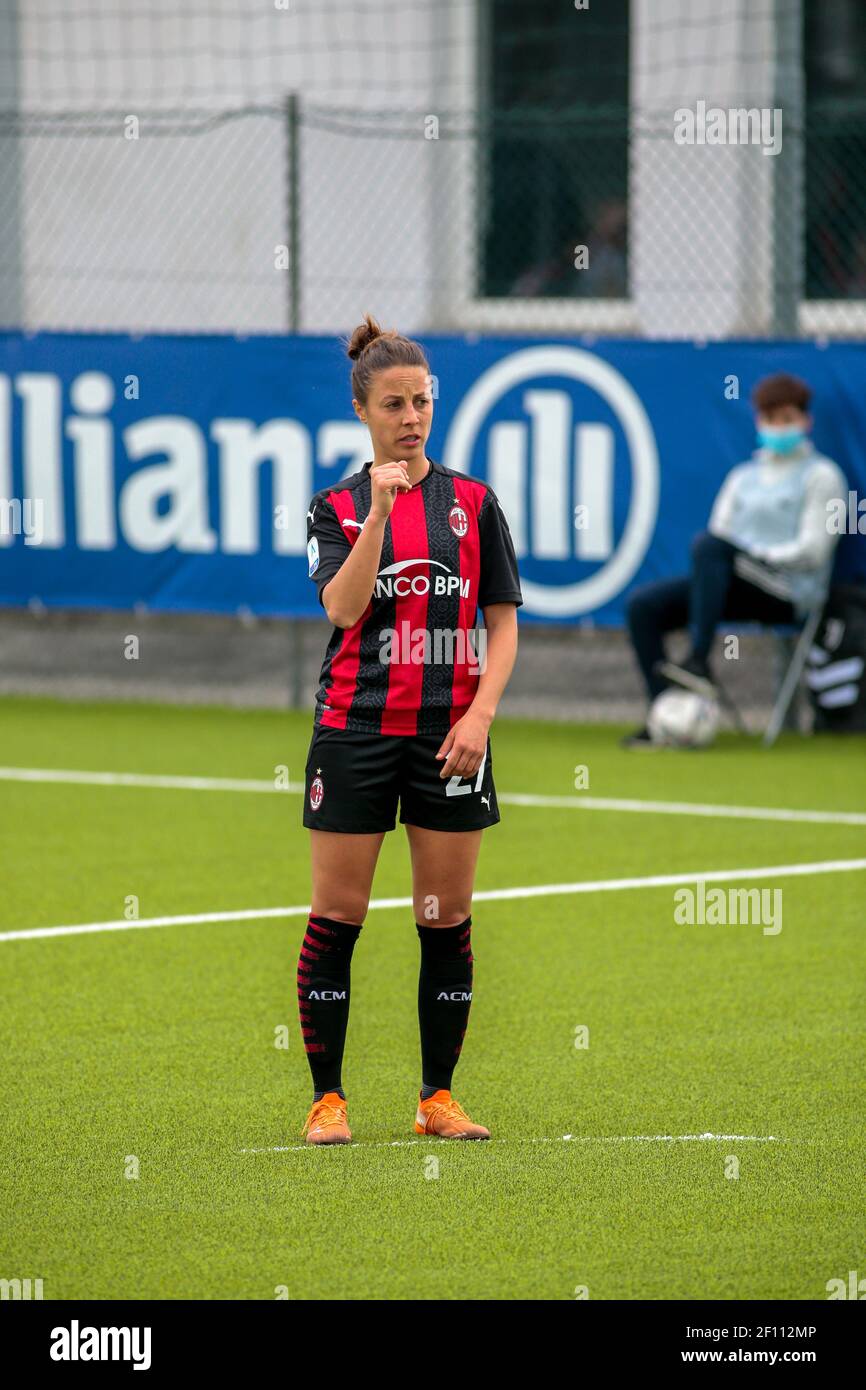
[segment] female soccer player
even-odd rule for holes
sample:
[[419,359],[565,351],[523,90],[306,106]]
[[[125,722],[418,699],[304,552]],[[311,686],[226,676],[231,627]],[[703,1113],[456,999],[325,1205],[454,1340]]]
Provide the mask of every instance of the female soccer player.
[[[314,1100],[302,1133],[314,1145],[351,1142],[341,1070],[349,1007],[351,956],[368,909],[375,867],[385,833],[394,829],[398,800],[411,851],[414,911],[421,952],[418,1004],[421,1039],[422,1079],[414,1132],[456,1139],[489,1139],[489,1130],[471,1120],[450,1092],[467,1025],[472,994],[471,900],[482,829],[499,822],[488,731],[517,656],[517,609],[522,599],[514,549],[505,517],[492,489],[425,456],[433,413],[430,367],[420,345],[380,326],[368,315],[348,341],[354,410],[370,431],[374,457],[354,474],[314,495],[307,518],[309,573],[334,630],[325,653],[306,768],[304,824],[311,832],[312,904],[297,971],[301,1029],[313,1077]],[[479,608],[486,626],[472,642]]]

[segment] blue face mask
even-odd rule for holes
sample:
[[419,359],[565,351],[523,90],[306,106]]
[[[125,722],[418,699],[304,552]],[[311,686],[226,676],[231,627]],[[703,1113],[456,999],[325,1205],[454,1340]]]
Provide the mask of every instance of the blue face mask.
[[791,452],[806,440],[806,433],[801,429],[781,427],[758,428],[757,435],[759,444],[777,454],[784,455]]

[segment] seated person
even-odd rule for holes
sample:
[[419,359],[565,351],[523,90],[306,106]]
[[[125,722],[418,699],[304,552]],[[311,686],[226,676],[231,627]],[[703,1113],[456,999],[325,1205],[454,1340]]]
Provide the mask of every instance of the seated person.
[[[735,466],[726,477],[714,503],[707,531],[692,542],[692,567],[690,576],[650,583],[633,590],[627,606],[628,631],[651,701],[671,682],[712,696],[717,685],[708,661],[716,629],[721,621],[797,624],[827,595],[837,535],[829,528],[828,501],[847,496],[848,483],[836,464],[816,452],[809,437],[811,391],[806,383],[783,372],[760,380],[752,392],[759,446],[752,460]],[[688,627],[692,650],[679,665],[664,661],[663,634]],[[651,742],[645,728],[623,740],[626,747]]]

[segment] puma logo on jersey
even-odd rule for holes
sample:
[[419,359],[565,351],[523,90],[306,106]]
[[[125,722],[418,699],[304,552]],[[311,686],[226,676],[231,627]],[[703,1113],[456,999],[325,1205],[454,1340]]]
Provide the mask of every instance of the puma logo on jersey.
[[341,523],[343,527],[350,527],[359,530],[363,528],[364,522],[359,522],[349,518],[344,518]]
[[486,805],[489,811],[490,809],[490,795],[486,796],[486,797],[482,795],[481,798],[482,803]]

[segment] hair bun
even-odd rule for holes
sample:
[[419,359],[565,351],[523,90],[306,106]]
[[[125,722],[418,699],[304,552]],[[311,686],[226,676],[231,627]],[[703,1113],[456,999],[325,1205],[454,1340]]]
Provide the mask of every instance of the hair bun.
[[370,314],[366,314],[363,323],[354,329],[347,346],[347,353],[350,359],[357,360],[361,354],[370,344],[383,335],[383,331],[380,326]]
[[363,323],[356,327],[348,339],[342,339],[347,354],[354,364],[351,371],[351,380],[353,399],[363,404],[367,402],[371,381],[380,373],[396,366],[422,367],[429,375],[430,370],[426,355],[421,345],[392,329],[382,329],[379,324],[370,314],[365,314]]

